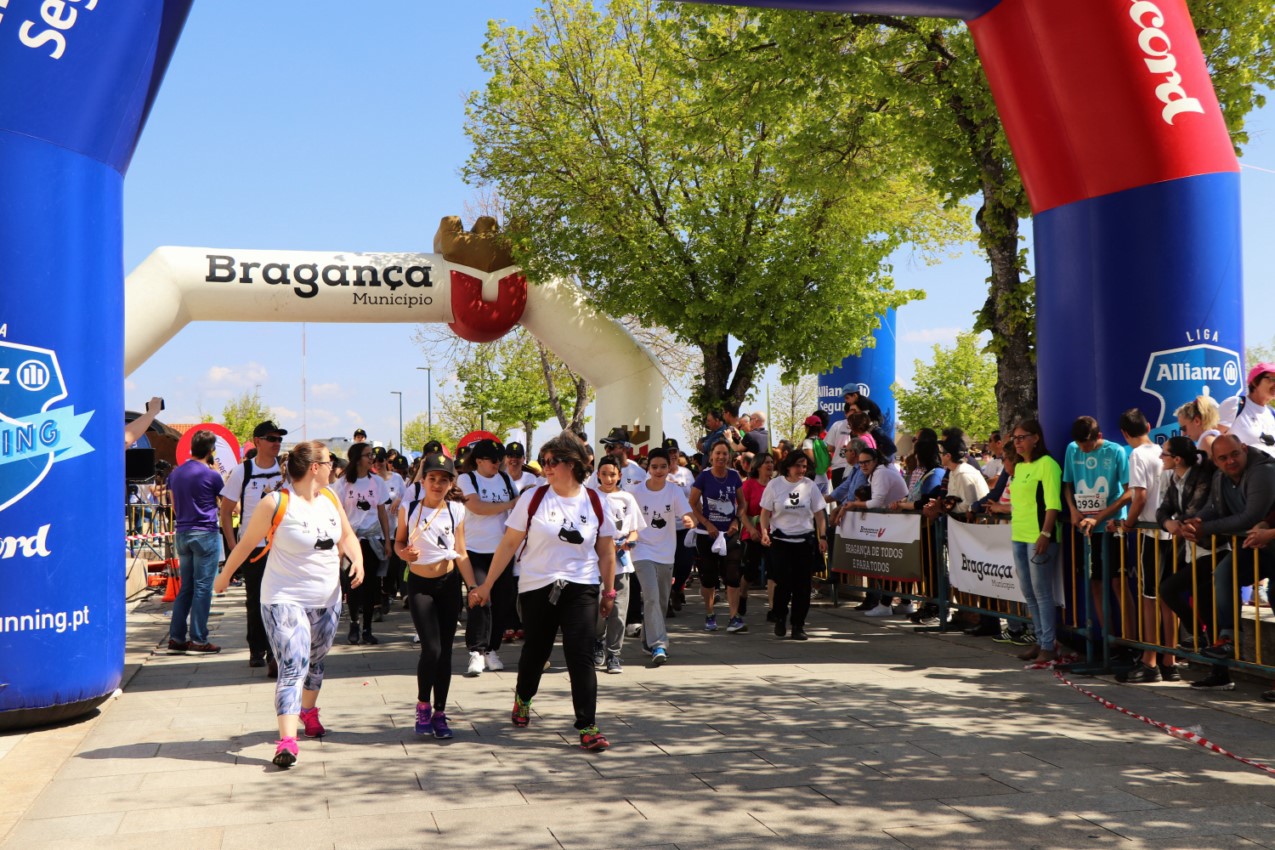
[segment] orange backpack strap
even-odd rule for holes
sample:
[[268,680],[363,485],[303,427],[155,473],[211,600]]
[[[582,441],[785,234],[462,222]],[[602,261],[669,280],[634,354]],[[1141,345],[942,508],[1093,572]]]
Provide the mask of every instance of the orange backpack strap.
[[255,563],[264,558],[272,546],[274,534],[285,516],[290,495],[288,489],[281,489],[278,493],[278,500],[272,518],[271,526],[266,537],[266,545],[255,558],[250,559],[250,563]]
[[340,504],[336,496],[331,489],[324,487],[321,491],[326,498],[338,509],[338,513],[340,513]]

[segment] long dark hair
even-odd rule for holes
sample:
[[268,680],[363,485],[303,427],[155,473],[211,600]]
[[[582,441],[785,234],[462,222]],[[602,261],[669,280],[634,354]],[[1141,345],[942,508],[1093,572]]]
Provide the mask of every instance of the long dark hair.
[[363,455],[371,451],[373,447],[367,443],[355,443],[350,448],[348,452],[348,465],[345,471],[344,475],[347,482],[352,484],[357,482],[359,477],[358,464]]
[[748,475],[749,478],[758,479],[760,470],[767,459],[774,460],[774,456],[769,452],[760,452],[754,456]]
[[1033,462],[1050,454],[1046,446],[1045,437],[1040,422],[1035,419],[1026,419],[1021,421],[1015,426],[1015,430],[1020,429],[1038,437],[1035,450],[1029,454],[1020,450],[1018,451],[1022,462]]

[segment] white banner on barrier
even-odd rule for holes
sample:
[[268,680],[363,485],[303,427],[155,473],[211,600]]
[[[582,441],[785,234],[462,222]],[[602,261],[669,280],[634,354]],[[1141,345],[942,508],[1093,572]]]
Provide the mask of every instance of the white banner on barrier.
[[[1024,601],[1013,559],[1009,524],[980,525],[949,521],[948,526],[948,573],[950,586],[955,590],[982,596],[1019,602]],[[1054,599],[1060,603],[1063,598],[1063,583],[1060,569],[1055,576]]]

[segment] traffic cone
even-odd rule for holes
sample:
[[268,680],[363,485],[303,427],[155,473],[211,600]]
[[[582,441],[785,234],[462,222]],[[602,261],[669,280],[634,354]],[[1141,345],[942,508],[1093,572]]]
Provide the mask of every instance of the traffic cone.
[[165,592],[162,602],[167,603],[174,602],[180,589],[180,578],[174,562],[170,560]]

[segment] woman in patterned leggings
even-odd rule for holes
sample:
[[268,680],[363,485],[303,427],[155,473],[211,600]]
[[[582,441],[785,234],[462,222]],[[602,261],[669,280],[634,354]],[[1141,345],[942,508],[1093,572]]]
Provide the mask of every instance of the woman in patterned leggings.
[[254,542],[267,536],[270,554],[261,588],[262,617],[279,671],[276,686],[275,703],[280,739],[272,762],[284,769],[297,762],[297,725],[302,724],[307,737],[320,737],[326,732],[319,720],[317,697],[322,683],[325,658],[333,642],[340,613],[339,561],[344,554],[351,562],[351,585],[357,588],[363,581],[362,551],[357,538],[336,497],[326,486],[332,461],[327,448],[317,440],[300,444],[289,453],[287,464],[291,487],[263,498],[254,511],[240,543],[233,549],[214,585],[215,593],[224,593],[232,576],[252,551]]

